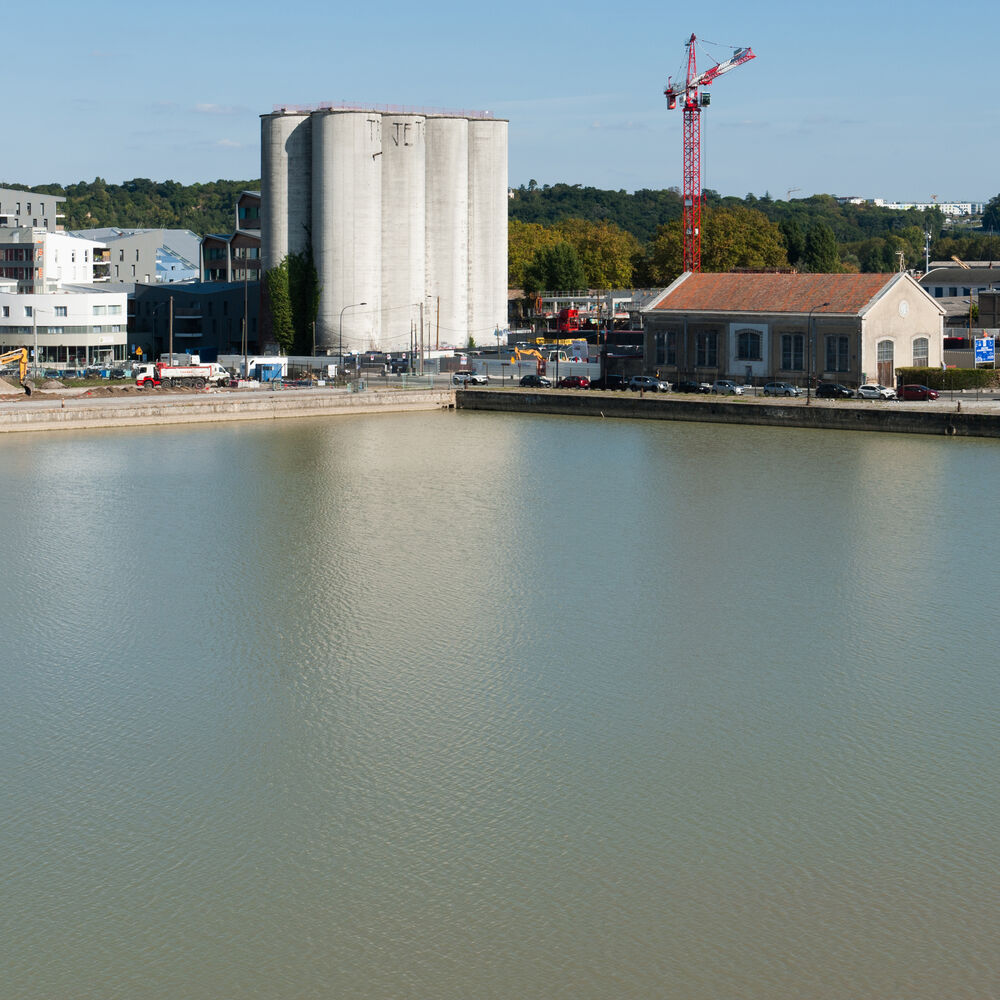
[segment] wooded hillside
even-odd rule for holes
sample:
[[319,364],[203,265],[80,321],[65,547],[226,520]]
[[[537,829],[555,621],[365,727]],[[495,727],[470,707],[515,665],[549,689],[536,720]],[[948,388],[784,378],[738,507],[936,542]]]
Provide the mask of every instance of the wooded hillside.
[[[808,271],[890,272],[898,268],[901,254],[905,268],[922,268],[925,255],[925,233],[931,234],[930,259],[1000,260],[1000,195],[990,200],[981,228],[946,220],[939,209],[904,211],[841,203],[826,194],[784,201],[765,196],[725,197],[710,189],[705,191],[702,258],[704,270],[791,267]],[[677,277],[681,264],[680,239],[681,199],[677,189],[612,191],[566,184],[542,185],[532,182],[513,191],[509,203],[509,286],[533,291],[586,287],[599,288],[660,285]],[[26,190],[66,197],[64,226],[68,230],[116,226],[124,228],[187,228],[200,235],[233,231],[235,204],[241,190],[259,190],[260,180],[210,182],[191,185],[137,178],[117,186],[97,179],[67,186],[39,185]],[[26,189],[24,184],[0,182],[0,186]]]

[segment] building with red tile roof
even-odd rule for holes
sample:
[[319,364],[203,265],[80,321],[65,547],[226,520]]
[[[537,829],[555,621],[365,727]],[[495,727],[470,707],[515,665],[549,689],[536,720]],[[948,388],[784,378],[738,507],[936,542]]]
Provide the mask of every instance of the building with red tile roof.
[[644,310],[646,368],[668,379],[689,378],[707,382],[723,377],[754,384],[776,378],[803,385],[810,381],[834,381],[852,385],[874,381],[894,385],[896,367],[941,365],[944,311],[910,274],[685,273],[667,288],[653,296]]

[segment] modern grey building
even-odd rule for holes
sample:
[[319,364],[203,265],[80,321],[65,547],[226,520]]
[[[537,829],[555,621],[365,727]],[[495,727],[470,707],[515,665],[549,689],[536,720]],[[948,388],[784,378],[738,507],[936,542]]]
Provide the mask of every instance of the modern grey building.
[[29,227],[54,232],[58,231],[62,228],[57,221],[63,218],[62,207],[66,199],[60,196],[38,194],[24,190],[0,187],[0,227]]
[[429,347],[464,347],[471,338],[485,344],[507,325],[507,123],[484,112],[426,113],[396,108],[323,105],[312,107],[282,107],[262,117],[261,255],[265,272],[289,255],[311,249],[321,291],[316,327],[316,345],[332,354],[369,350],[407,350],[413,336]]
[[201,280],[211,282],[228,282],[239,281],[258,282],[260,277],[261,237],[260,230],[261,208],[261,192],[245,191],[238,196],[236,208],[236,230],[231,234],[208,234],[203,238],[201,246]]
[[189,230],[149,229],[125,229],[110,227],[100,229],[77,231],[74,235],[101,241],[109,246],[109,254],[107,279],[113,284],[168,284],[199,280],[200,238]]
[[[254,287],[241,282],[197,282],[174,286],[138,285],[130,299],[128,325],[130,343],[141,346],[144,356],[155,358],[170,351],[171,341],[174,354],[198,354],[202,361],[214,361],[219,354],[242,354],[245,347],[253,353],[258,353],[260,345],[258,322],[259,298]],[[246,324],[247,345],[243,342],[244,320]]]

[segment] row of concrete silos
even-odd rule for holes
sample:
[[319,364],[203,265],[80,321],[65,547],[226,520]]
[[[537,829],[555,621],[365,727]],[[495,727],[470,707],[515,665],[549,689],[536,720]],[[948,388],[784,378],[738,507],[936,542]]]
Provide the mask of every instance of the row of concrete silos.
[[423,315],[425,345],[464,346],[471,335],[478,343],[490,343],[495,330],[507,326],[507,121],[469,115],[394,113],[357,109],[325,108],[305,111],[282,110],[262,117],[262,256],[265,269],[274,266],[286,256],[312,246],[321,288],[316,344],[337,353],[342,339],[344,352],[369,349],[405,350]]

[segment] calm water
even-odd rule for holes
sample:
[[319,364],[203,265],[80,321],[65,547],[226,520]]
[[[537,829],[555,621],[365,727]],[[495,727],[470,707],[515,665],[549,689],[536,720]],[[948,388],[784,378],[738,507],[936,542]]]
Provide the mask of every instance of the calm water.
[[0,579],[0,749],[0,995],[6,1000],[141,998],[684,998],[986,998],[1000,996],[1000,810],[995,501],[1000,492],[1000,446],[990,442],[637,422],[444,413],[111,433],[0,438],[0,520],[6,528]]

